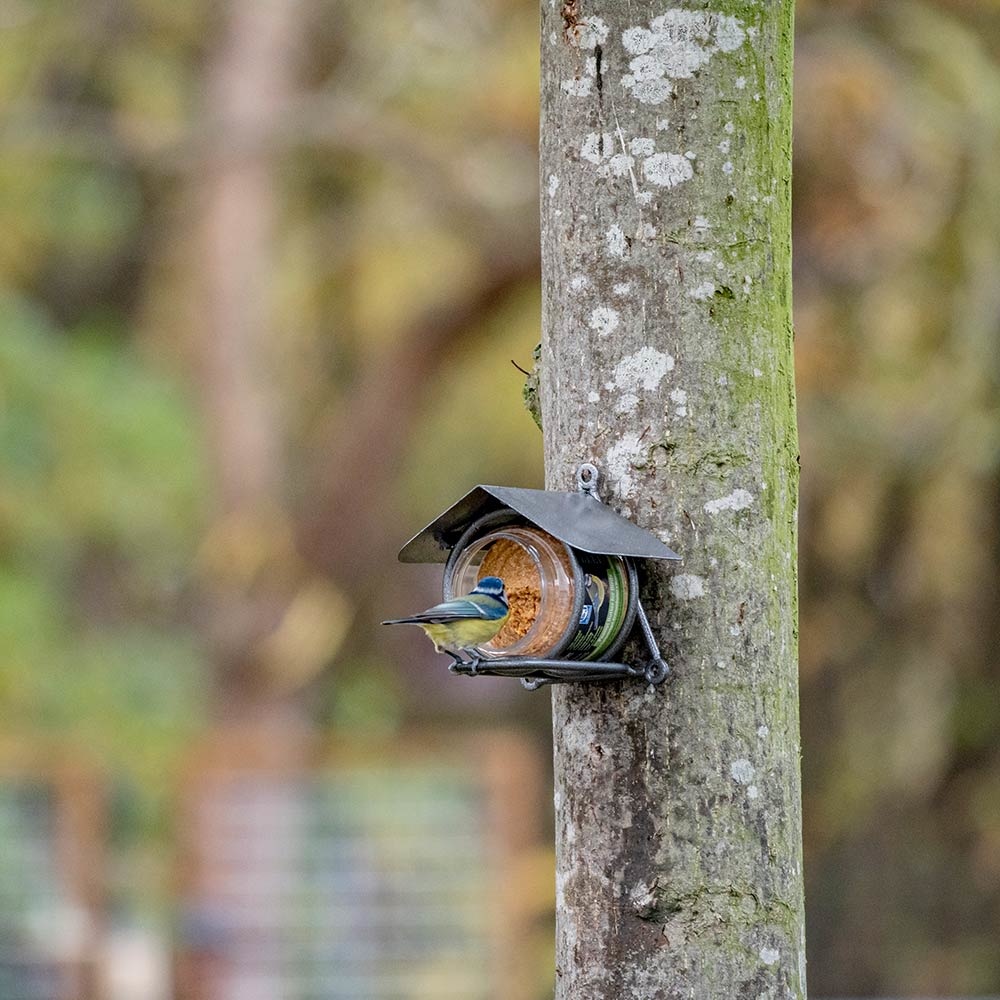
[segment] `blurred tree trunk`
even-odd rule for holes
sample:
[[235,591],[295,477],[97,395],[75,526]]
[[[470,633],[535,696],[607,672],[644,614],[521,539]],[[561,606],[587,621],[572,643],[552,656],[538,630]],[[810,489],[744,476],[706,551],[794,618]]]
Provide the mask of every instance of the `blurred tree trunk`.
[[656,691],[634,684],[553,688],[557,843],[557,998],[805,997],[797,679],[796,525],[797,465],[790,302],[790,145],[792,0],[672,8],[635,0],[554,0],[542,3],[542,131],[543,334],[540,385],[547,486],[572,490],[578,463],[592,460],[603,471],[605,500],[671,544],[685,559],[676,575],[651,566],[644,591],[655,631],[674,670],[674,677]]
[[221,33],[206,69],[205,115],[212,144],[198,190],[204,323],[199,340],[200,381],[220,516],[208,539],[215,561],[209,584],[209,632],[217,669],[217,697],[228,713],[240,714],[260,698],[267,684],[257,657],[261,640],[273,631],[287,605],[287,594],[257,582],[262,561],[289,561],[291,553],[274,553],[275,540],[287,535],[280,490],[282,481],[280,424],[268,367],[269,294],[277,194],[275,137],[292,96],[300,17],[299,0],[241,0],[224,5]]
[[230,509],[274,501],[280,480],[278,428],[267,368],[268,313],[274,215],[276,211],[275,142],[273,138],[292,95],[292,69],[297,46],[298,2],[273,3],[268,0],[242,0],[228,5],[225,31],[208,72],[206,106],[208,125],[220,138],[203,178],[202,216],[207,333],[203,352],[205,397],[215,441],[214,456],[222,507]]

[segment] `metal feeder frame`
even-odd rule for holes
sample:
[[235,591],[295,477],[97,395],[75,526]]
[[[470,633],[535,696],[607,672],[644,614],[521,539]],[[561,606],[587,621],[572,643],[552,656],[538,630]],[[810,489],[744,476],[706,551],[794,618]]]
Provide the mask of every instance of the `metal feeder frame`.
[[[661,652],[639,595],[638,574],[631,550],[636,549],[637,531],[648,536],[657,548],[651,550],[649,541],[641,540],[639,557],[679,560],[678,556],[651,535],[610,511],[615,519],[631,531],[625,552],[607,552],[595,550],[590,554],[619,555],[626,565],[629,596],[625,619],[617,637],[608,649],[596,660],[563,660],[556,655],[549,658],[472,656],[466,660],[452,652],[451,673],[469,676],[502,676],[519,678],[523,687],[531,691],[555,683],[590,682],[635,678],[657,686],[670,676],[671,671]],[[487,530],[524,520],[534,524],[534,519],[504,501],[504,495],[521,497],[546,492],[479,486],[504,505],[472,520],[454,543],[448,545],[436,528],[442,520],[473,497],[475,490],[408,542],[398,554],[401,561],[439,561],[434,557],[442,550],[450,550],[445,565],[445,597],[450,599],[450,575],[458,556],[470,542]],[[555,646],[556,654],[570,644],[576,632],[584,599],[583,571],[575,557],[573,565],[576,599],[566,631]],[[650,657],[645,667],[615,661],[638,620]],[[579,467],[577,474],[578,492],[598,504],[602,503],[598,491],[599,472],[593,464],[585,463]],[[570,550],[592,551],[559,537]]]

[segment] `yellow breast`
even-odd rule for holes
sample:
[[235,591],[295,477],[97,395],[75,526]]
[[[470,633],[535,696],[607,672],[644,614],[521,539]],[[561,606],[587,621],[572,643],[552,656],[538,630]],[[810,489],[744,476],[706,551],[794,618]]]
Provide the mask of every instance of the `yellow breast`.
[[439,651],[444,648],[459,650],[481,645],[488,642],[498,634],[507,620],[507,616],[496,620],[471,619],[444,624],[422,624],[421,626]]

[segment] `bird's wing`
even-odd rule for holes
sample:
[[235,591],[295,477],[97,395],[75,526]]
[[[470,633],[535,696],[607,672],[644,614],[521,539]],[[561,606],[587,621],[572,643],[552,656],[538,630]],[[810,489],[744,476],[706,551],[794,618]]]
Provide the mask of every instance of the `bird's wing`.
[[418,614],[384,623],[410,623],[437,624],[472,619],[495,620],[504,617],[508,610],[500,601],[496,602],[497,607],[484,606],[466,599],[458,598],[453,600],[444,602]]

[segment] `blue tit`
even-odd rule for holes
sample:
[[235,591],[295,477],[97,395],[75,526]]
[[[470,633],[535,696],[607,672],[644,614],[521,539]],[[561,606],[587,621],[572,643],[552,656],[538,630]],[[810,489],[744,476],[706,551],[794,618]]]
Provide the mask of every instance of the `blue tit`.
[[456,651],[471,649],[492,640],[502,629],[509,616],[509,606],[502,579],[495,577],[484,577],[471,593],[444,602],[413,616],[385,621],[381,624],[418,624],[435,645],[435,651],[448,653],[456,662],[462,662]]

